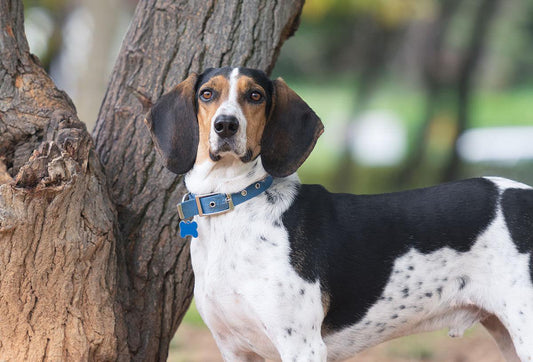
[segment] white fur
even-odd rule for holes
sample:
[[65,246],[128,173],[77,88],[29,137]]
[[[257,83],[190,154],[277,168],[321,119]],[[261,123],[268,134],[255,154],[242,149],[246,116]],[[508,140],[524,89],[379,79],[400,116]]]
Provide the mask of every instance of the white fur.
[[[236,207],[232,212],[212,217],[197,217],[199,238],[192,240],[191,247],[192,266],[195,272],[195,299],[200,314],[212,332],[226,361],[240,360],[252,350],[270,359],[303,360],[327,356],[320,334],[320,327],[323,316],[319,283],[309,283],[300,278],[290,264],[288,235],[281,223],[281,215],[291,205],[299,179],[294,175],[283,179],[276,179],[269,190],[279,201],[274,205],[268,203],[264,193]],[[210,173],[204,173],[204,185],[195,187],[206,189],[212,187]],[[222,184],[231,182],[232,178],[216,178]],[[262,169],[260,161],[254,167]],[[196,177],[200,178],[199,171],[195,169]],[[257,176],[256,180],[248,180],[249,184],[261,178]],[[263,171],[258,171],[256,175],[263,175]],[[304,349],[309,349],[307,357]]]
[[496,177],[493,176],[489,177],[485,177],[485,179],[487,179],[491,181],[499,187],[500,191],[503,191],[508,188],[521,189],[529,189],[532,187],[531,186],[512,180],[500,177]]
[[[220,139],[214,129],[214,122],[219,115],[228,115],[235,116],[240,124],[237,133],[232,138],[232,142],[234,142],[234,149],[236,156],[241,157],[245,155],[246,151],[246,135],[247,121],[241,108],[238,101],[238,94],[237,83],[239,75],[238,68],[234,68],[230,74],[229,85],[229,91],[228,98],[221,103],[211,120],[211,128],[210,132],[209,143],[211,150],[217,153],[218,149],[220,146]],[[230,152],[221,152],[220,155],[223,156]]]

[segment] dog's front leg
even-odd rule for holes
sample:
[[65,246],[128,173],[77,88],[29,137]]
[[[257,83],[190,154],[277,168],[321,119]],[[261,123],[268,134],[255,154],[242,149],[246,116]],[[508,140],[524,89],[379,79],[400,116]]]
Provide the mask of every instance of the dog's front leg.
[[308,332],[287,329],[283,331],[282,334],[278,340],[277,346],[282,362],[327,362],[327,348],[320,335],[321,334],[314,331],[306,331]]
[[218,345],[220,351],[225,362],[265,362],[264,358],[252,352],[246,352],[233,350],[229,348],[224,348],[222,345]]

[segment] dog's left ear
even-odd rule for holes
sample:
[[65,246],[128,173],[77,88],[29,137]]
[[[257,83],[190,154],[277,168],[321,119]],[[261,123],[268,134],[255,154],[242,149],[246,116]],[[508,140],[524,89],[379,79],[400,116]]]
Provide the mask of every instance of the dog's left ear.
[[263,166],[268,173],[276,177],[285,177],[295,172],[310,154],[324,128],[320,119],[315,113],[282,79],[274,80],[273,108],[265,126],[261,141],[261,157]]
[[199,137],[199,129],[195,107],[195,90],[197,78],[197,73],[192,73],[189,77],[179,84],[172,90],[161,97],[155,104],[150,111],[145,120],[146,124],[150,130],[152,138],[157,149],[162,157],[164,165],[171,171],[178,174],[183,174],[189,171],[193,166],[196,159]]

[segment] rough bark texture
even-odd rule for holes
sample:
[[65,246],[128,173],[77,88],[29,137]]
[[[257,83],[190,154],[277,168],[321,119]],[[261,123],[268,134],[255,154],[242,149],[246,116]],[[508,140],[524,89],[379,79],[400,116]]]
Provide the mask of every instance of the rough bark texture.
[[146,111],[138,98],[153,102],[181,81],[192,71],[201,71],[206,68],[233,65],[253,67],[270,71],[283,41],[295,31],[303,0],[279,1],[160,1],[149,0],[139,3],[116,64],[108,91],[104,100],[94,133],[98,152],[105,169],[113,200],[117,206],[120,234],[119,242],[125,247],[119,265],[123,268],[120,281],[120,289],[127,314],[129,352],[136,356],[158,355],[161,359],[165,357],[169,342],[192,298],[193,277],[189,259],[189,246],[186,240],[180,239],[177,233],[178,216],[175,207],[185,190],[180,178],[163,168],[143,122]]
[[95,130],[97,153],[83,123],[78,120],[75,109],[67,95],[57,89],[34,57],[30,56],[23,30],[23,14],[21,0],[0,0],[0,246],[0,357],[7,360],[164,360],[168,352],[168,345],[192,298],[193,279],[187,241],[178,238],[175,206],[184,190],[180,177],[173,175],[161,166],[143,122],[146,106],[183,79],[187,74],[210,66],[237,65],[271,70],[283,41],[296,29],[304,0],[276,1],[176,1],[154,0],[140,1],[131,26],[125,38]]
[[21,2],[13,0],[2,0],[0,4],[0,284],[0,355],[3,360],[102,360],[115,357],[120,349],[116,325],[124,319],[115,313],[116,283],[116,266],[114,228],[116,216],[105,185],[105,177],[93,149],[92,141],[83,124],[78,120],[74,107],[67,95],[57,89],[38,63],[29,53],[23,30],[23,15]]

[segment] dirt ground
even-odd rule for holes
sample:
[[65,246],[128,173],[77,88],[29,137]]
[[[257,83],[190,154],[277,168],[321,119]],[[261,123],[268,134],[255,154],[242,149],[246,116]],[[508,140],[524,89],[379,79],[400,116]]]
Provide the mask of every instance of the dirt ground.
[[[447,331],[441,331],[402,338],[385,343],[362,352],[357,356],[347,361],[352,362],[404,362],[427,361],[452,362],[505,362],[501,356],[495,343],[483,328],[478,326],[467,332],[463,338],[453,339],[447,336]],[[176,334],[171,344],[168,362],[218,362],[222,361],[216,345],[207,328],[183,323]]]

